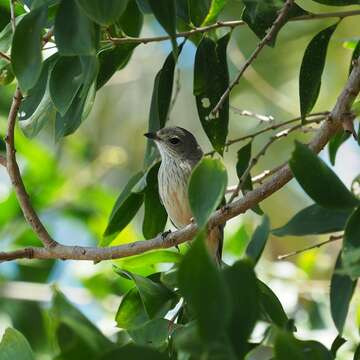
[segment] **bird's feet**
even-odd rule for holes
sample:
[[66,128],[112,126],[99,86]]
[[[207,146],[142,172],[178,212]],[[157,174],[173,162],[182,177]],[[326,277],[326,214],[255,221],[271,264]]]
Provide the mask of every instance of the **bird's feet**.
[[161,235],[163,241],[165,241],[167,237],[171,232],[171,230],[166,230],[168,231],[163,232]]

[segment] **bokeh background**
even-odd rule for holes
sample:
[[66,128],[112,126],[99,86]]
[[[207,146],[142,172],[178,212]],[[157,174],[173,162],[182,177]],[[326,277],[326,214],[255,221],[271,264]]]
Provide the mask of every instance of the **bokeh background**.
[[[35,139],[27,139],[19,129],[16,135],[18,158],[26,186],[41,217],[53,236],[63,244],[96,245],[100,240],[116,197],[120,193],[130,176],[142,168],[146,132],[154,77],[171,49],[170,41],[137,46],[129,64],[115,75],[98,93],[91,114],[76,133],[56,143],[53,134],[53,124],[49,124]],[[113,337],[117,330],[114,318],[122,294],[133,285],[114,274],[111,262],[98,263],[67,261],[21,261],[0,264],[0,336],[4,328],[12,324],[28,338],[39,359],[48,359],[49,342],[46,337],[47,325],[46,311],[51,297],[51,284],[55,284],[106,334]],[[295,318],[299,338],[319,340],[329,347],[337,333],[330,317],[329,300],[329,281],[340,243],[334,243],[282,261],[277,260],[277,256],[326,240],[326,236],[291,237],[277,238],[272,236],[267,245],[265,253],[257,268],[257,273],[276,293],[290,317]],[[275,124],[299,116],[298,75],[305,47],[316,33],[337,20],[318,20],[291,22],[281,31],[275,48],[266,48],[248,70],[232,93],[230,103],[236,108],[273,116]],[[347,78],[353,44],[360,39],[359,16],[344,19],[339,25],[330,43],[320,96],[314,111],[331,110]],[[210,150],[210,145],[200,125],[192,89],[195,47],[187,41],[182,52],[175,77],[179,93],[168,124],[183,126],[195,134],[204,150]],[[39,243],[24,222],[5,170],[0,167],[0,251]],[[284,225],[297,211],[312,203],[293,180],[286,186],[260,205],[270,217],[272,228]],[[260,217],[251,211],[228,222],[226,227],[224,261],[230,263],[240,257]],[[257,37],[246,26],[235,29],[228,51],[228,63],[231,79],[257,44]],[[360,147],[351,137],[340,149],[337,156],[335,171],[348,187],[360,171]],[[293,134],[275,143],[252,171],[252,176],[288,160],[295,138],[305,142],[312,136],[312,132]],[[339,350],[338,359],[350,359],[350,352],[359,341],[358,321],[360,298],[358,290],[354,296],[344,334],[350,341]],[[245,135],[269,125],[231,111],[229,139]],[[118,244],[141,239],[142,210],[134,220],[113,242]],[[0,88],[0,133],[5,134],[6,118],[15,85]],[[236,185],[236,152],[243,143],[231,146],[224,157],[229,174],[229,185]],[[241,1],[230,0],[223,14],[223,20],[240,19],[243,5]],[[297,1],[304,9],[315,12],[349,10],[353,8],[326,7],[307,0]],[[162,31],[151,16],[146,16],[142,36],[161,35]],[[154,272],[154,265],[144,261],[144,265],[129,269],[142,274]],[[253,151],[257,151],[269,137],[268,133],[254,139]],[[328,163],[328,155],[326,150],[321,155]],[[260,334],[264,329],[259,328],[255,332]]]

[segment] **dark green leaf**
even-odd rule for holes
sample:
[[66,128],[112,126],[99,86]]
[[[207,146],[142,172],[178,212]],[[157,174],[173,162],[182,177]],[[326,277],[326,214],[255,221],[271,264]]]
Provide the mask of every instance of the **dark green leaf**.
[[353,281],[348,275],[338,273],[338,271],[342,269],[342,265],[341,252],[337,259],[334,271],[332,275],[330,287],[330,300],[331,312],[332,318],[338,330],[339,334],[341,334],[344,326],[348,311],[349,306],[357,281]]
[[42,45],[42,31],[46,21],[47,15],[47,7],[43,6],[32,11],[26,15],[24,17],[19,23],[15,32],[11,52],[12,66],[19,83],[21,90],[25,93],[35,85],[41,73],[42,59],[41,51]]
[[[272,0],[262,1],[264,0],[244,0],[245,8],[242,15],[242,19],[247,23],[252,31],[257,35],[259,39],[263,39],[270,28],[278,16],[279,12],[284,5],[284,1]],[[291,18],[308,14],[308,13],[296,4],[293,5],[287,16],[283,21],[284,25],[287,20]],[[269,46],[275,46],[276,34],[274,35],[269,43]]]
[[283,226],[273,230],[272,233],[277,236],[299,236],[331,233],[343,230],[346,222],[352,211],[352,209],[334,209],[324,208],[316,204],[313,204],[297,213],[288,223]]
[[[3,29],[0,33],[0,51],[4,53],[8,53],[7,52],[10,48],[12,41],[13,36],[12,25],[10,21]],[[16,26],[17,26],[19,22],[24,16],[25,15],[21,15],[17,17],[16,18]]]
[[342,345],[346,343],[346,339],[342,338],[339,334],[334,340],[331,346],[331,350],[330,350],[334,358],[335,359],[336,359],[336,355],[338,350]]
[[150,6],[148,0],[136,0],[136,2],[140,10],[145,14],[150,14],[152,11]]
[[246,249],[246,255],[251,258],[254,262],[256,264],[260,258],[266,244],[266,242],[268,238],[270,230],[270,225],[269,218],[265,215],[263,218],[262,223],[256,228],[254,233]]
[[108,352],[103,355],[99,360],[112,360],[116,359],[133,360],[141,360],[139,359],[148,360],[167,360],[169,359],[166,354],[157,351],[148,347],[130,344],[125,346]]
[[146,312],[150,319],[151,318],[160,317],[166,314],[171,307],[174,297],[174,293],[162,284],[154,281],[149,278],[143,277],[139,275],[123,270],[119,268],[115,267],[115,271],[120,275],[126,278],[134,281],[136,286],[138,290]]
[[315,104],[319,94],[321,85],[321,79],[325,63],[328,45],[331,37],[335,30],[338,23],[336,23],[318,33],[310,42],[305,51],[302,61],[299,78],[299,85],[300,105],[301,115],[303,119],[310,113]]
[[[353,61],[357,60],[359,58],[360,54],[360,41],[358,41],[356,46],[354,50],[351,58],[349,70],[349,74],[350,74],[353,68]],[[358,0],[359,2],[360,4],[360,0]]]
[[61,1],[55,21],[55,26],[54,31],[56,44],[60,54],[68,56],[85,55],[95,55],[99,41],[99,27],[89,19],[78,6],[75,0]]
[[289,354],[291,354],[291,360],[333,360],[332,355],[326,347],[320,343],[315,341],[302,341],[295,338],[291,333],[283,331],[279,331],[276,337],[275,342],[275,354],[276,360],[289,360]]
[[218,40],[217,42],[205,36],[200,43],[197,49],[195,57],[194,74],[194,94],[196,98],[197,109],[201,123],[212,145],[217,152],[222,155],[224,150],[225,143],[228,132],[229,110],[228,97],[217,114],[210,113],[216,105],[227,88],[229,83],[229,77],[226,56],[226,50],[230,35],[228,34]]
[[194,217],[197,223],[201,227],[203,227],[212,213],[218,206],[223,198],[227,183],[227,175],[226,168],[219,159],[203,158],[196,166],[193,171],[190,178],[188,191],[190,206]]
[[110,244],[108,236],[113,235],[121,231],[132,219],[135,215],[142,204],[144,198],[142,193],[136,193],[132,192],[134,187],[144,174],[140,172],[131,178],[120,194],[114,206],[109,219],[107,227],[104,233],[105,238],[103,238],[100,244],[105,247]]
[[[252,265],[249,261],[242,260],[237,262],[232,266],[224,269],[224,274],[228,287],[230,290],[233,307],[233,311],[228,329],[228,334],[238,358],[243,359],[244,356],[250,349],[248,345],[248,339],[251,334],[253,329],[260,314],[260,297],[257,280]],[[218,311],[222,317],[225,306],[223,302],[218,302]]]
[[80,6],[87,15],[90,18],[98,24],[107,26],[113,24],[117,20],[118,20],[125,10],[129,0],[76,0],[78,5]]
[[314,0],[315,2],[326,5],[333,6],[338,6],[355,5],[360,4],[360,0]]
[[34,360],[35,358],[33,354],[32,350],[28,342],[24,336],[20,332],[15,329],[8,327],[5,332],[0,343],[0,360]]
[[135,0],[130,0],[127,5],[126,9],[120,18],[116,23],[127,36],[135,37],[139,36],[142,28],[143,22],[143,15],[138,6]]
[[358,345],[354,354],[353,360],[360,360],[360,345]]
[[147,185],[145,190],[144,197],[144,202],[145,208],[143,224],[142,228],[145,239],[150,239],[154,237],[163,232],[167,221],[167,213],[164,207],[161,203],[159,195],[158,182],[158,172],[160,163],[156,163],[148,172],[146,178]]
[[330,161],[333,166],[335,165],[335,160],[337,152],[341,145],[350,137],[350,133],[343,130],[333,135],[329,142],[328,149]]
[[342,265],[346,273],[353,278],[359,277],[360,275],[360,217],[360,206],[353,212],[346,224],[343,243],[342,260]]
[[298,142],[296,142],[296,146],[289,163],[291,169],[296,179],[307,194],[320,206],[337,209],[341,209],[352,208],[360,203],[345,186],[333,171],[313,152],[305,145]]
[[185,256],[179,268],[178,275],[179,289],[186,302],[194,311],[197,317],[199,334],[205,341],[210,342],[223,333],[229,321],[231,312],[230,305],[229,291],[221,274],[216,267],[214,262],[210,258],[205,245],[205,237],[201,233],[194,241],[190,249]]
[[189,9],[188,9],[190,17],[192,23],[197,27],[203,26],[211,23],[215,20],[227,2],[227,0],[189,0],[188,5]]

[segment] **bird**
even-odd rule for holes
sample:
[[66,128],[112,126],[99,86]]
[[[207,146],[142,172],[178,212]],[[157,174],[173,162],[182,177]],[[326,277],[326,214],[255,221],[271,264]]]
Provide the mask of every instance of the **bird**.
[[[171,221],[176,228],[180,229],[191,223],[193,218],[188,198],[188,186],[191,174],[194,168],[204,156],[203,151],[192,133],[182,127],[177,126],[173,127],[166,127],[154,132],[149,132],[143,135],[154,141],[159,151],[161,158],[161,162],[158,173],[158,186],[160,198],[164,206]],[[208,231],[206,242],[207,248],[211,256],[219,266],[221,261],[223,238],[223,225],[218,225]]]

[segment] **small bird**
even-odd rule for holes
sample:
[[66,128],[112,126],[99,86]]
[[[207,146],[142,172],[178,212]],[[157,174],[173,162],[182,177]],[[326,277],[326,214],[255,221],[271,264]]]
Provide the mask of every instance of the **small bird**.
[[[143,134],[148,138],[154,140],[160,153],[162,161],[158,173],[158,183],[160,198],[174,226],[179,229],[191,223],[193,217],[188,198],[188,184],[192,170],[203,156],[203,152],[192,133],[181,127],[167,127],[155,132]],[[220,265],[221,259],[223,236],[223,225],[215,227],[208,231],[207,240],[207,246],[210,253]]]

